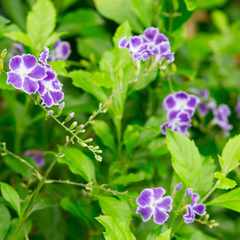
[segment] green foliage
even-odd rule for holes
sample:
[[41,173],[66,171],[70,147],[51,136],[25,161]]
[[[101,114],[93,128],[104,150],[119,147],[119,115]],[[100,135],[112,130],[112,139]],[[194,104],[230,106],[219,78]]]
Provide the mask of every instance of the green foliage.
[[27,18],[27,32],[32,42],[32,45],[36,50],[41,51],[45,45],[48,39],[54,31],[56,22],[56,12],[54,6],[50,0],[37,0]]
[[240,135],[239,135],[230,139],[226,144],[224,148],[221,156],[219,159],[220,164],[221,166],[222,172],[226,175],[234,169],[240,164]]
[[171,154],[172,160],[172,165],[175,171],[184,183],[187,186],[191,186],[195,191],[200,192],[204,192],[208,190],[211,186],[213,181],[213,168],[212,164],[207,164],[202,157],[193,141],[190,140],[186,137],[178,133],[170,132],[170,130],[167,134],[167,146]]
[[7,184],[2,182],[0,185],[1,185],[1,193],[3,197],[10,205],[18,214],[19,215],[21,211],[20,200],[21,200],[18,194],[13,187]]
[[240,203],[239,205],[240,197],[240,189],[238,188],[223,194],[215,198],[208,203],[208,205],[218,206],[221,207],[230,209],[235,211],[240,212]]
[[0,223],[1,221],[0,228],[0,239],[5,239],[5,237],[7,233],[10,226],[11,221],[11,217],[9,212],[7,208],[2,204],[0,204]]
[[95,181],[95,168],[93,163],[91,159],[85,154],[80,150],[76,148],[70,147],[69,147],[62,149],[65,157],[59,158],[58,157],[58,162],[61,163],[66,164],[69,168],[72,173],[79,175],[85,180],[88,181]]

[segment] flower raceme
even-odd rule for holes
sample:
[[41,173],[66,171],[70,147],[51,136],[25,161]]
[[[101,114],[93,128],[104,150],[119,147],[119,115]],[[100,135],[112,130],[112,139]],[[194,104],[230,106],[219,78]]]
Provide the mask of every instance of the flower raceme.
[[199,198],[199,194],[195,193],[190,189],[188,189],[186,190],[187,196],[191,198],[191,203],[186,206],[186,212],[183,216],[183,219],[186,224],[190,224],[194,222],[196,218],[197,214],[198,216],[202,216],[206,213],[206,209],[205,205],[198,202],[200,197]]
[[161,125],[162,134],[166,134],[166,131],[168,128],[174,131],[181,132],[179,133],[187,134],[188,130],[191,126],[191,120],[197,107],[199,103],[199,98],[195,96],[182,91],[169,95],[164,99],[163,106],[167,114],[167,122]]
[[151,57],[155,57],[156,61],[163,62],[161,61],[165,60],[169,63],[172,63],[174,60],[174,54],[171,50],[170,43],[168,39],[164,34],[160,33],[158,29],[153,27],[148,27],[150,28],[145,29],[144,33],[140,35],[133,36],[129,38],[125,37],[121,38],[119,42],[119,47],[128,49],[132,57],[135,61],[145,61],[149,59]]
[[62,102],[64,98],[64,94],[62,90],[62,85],[58,79],[56,74],[52,68],[47,64],[48,54],[49,56],[49,50],[46,48],[40,55],[38,60],[34,55],[28,54],[17,55],[11,58],[9,62],[9,69],[10,69],[7,73],[7,83],[11,85],[15,88],[24,92],[30,95],[37,93],[40,97],[44,106],[49,107],[54,105],[58,105]]

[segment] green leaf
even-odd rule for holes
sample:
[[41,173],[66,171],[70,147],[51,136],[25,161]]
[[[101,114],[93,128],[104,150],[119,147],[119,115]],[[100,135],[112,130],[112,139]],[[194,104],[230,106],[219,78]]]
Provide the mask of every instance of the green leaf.
[[209,202],[208,205],[212,205],[221,207],[230,209],[235,211],[240,212],[240,188],[238,188],[231,191],[221,195],[218,197]]
[[133,183],[139,182],[144,180],[146,176],[144,172],[141,171],[137,173],[129,173],[129,174],[116,177],[112,180],[112,184],[117,185],[123,185],[125,186],[130,184]]
[[2,204],[0,204],[0,239],[5,239],[5,237],[9,229],[11,221],[11,217],[9,212],[7,208]]
[[188,10],[191,11],[193,11],[196,7],[196,0],[185,0],[186,5]]
[[115,47],[118,47],[119,41],[120,39],[124,37],[128,37],[131,36],[131,29],[128,22],[125,22],[119,26],[116,31],[114,35],[113,40]]
[[238,135],[228,140],[228,141],[224,147],[221,157],[219,157],[219,161],[221,166],[222,172],[226,175],[233,170],[239,165],[240,161],[240,135]]
[[81,33],[86,29],[90,28],[94,26],[99,26],[103,25],[104,21],[99,15],[97,12],[89,8],[82,8],[75,11],[72,11],[64,15],[60,20],[60,26],[58,30],[59,31],[69,32],[68,33],[68,34],[72,34]]
[[95,5],[97,9],[103,16],[116,22],[120,24],[126,21],[127,20],[135,31],[140,32],[143,30],[142,26],[140,25],[132,7],[132,5],[131,0],[113,0],[115,1],[109,0],[94,0]]
[[129,228],[125,225],[119,222],[119,220],[109,216],[100,216],[96,218],[96,219],[104,226],[105,230],[104,234],[105,240],[135,240],[135,238],[133,234],[131,232]]
[[154,16],[153,9],[154,11],[153,2],[152,0],[131,0],[132,4],[132,7],[134,12],[139,19],[145,27],[151,26],[153,17]]
[[226,33],[229,29],[229,23],[227,17],[224,13],[225,12],[219,11],[221,10],[217,10],[212,13],[213,24],[214,23],[218,29],[224,33]]
[[41,51],[45,45],[47,40],[54,30],[56,22],[56,12],[53,3],[49,0],[37,0],[27,18],[27,32],[29,36],[32,41],[32,47],[37,50]]
[[3,35],[10,39],[14,41],[20,42],[21,43],[29,47],[33,46],[32,45],[31,39],[30,39],[28,35],[22,32],[18,31],[11,31],[6,33]]
[[20,204],[20,198],[18,194],[13,187],[7,184],[2,182],[0,186],[1,186],[1,193],[3,197],[11,206],[18,214],[19,216],[20,214],[21,209]]
[[63,77],[68,77],[68,73],[66,69],[66,61],[54,61],[50,62],[50,64],[51,66],[57,74],[58,75],[65,76]]
[[105,146],[110,148],[113,152],[115,149],[115,144],[114,137],[113,137],[111,129],[107,123],[101,120],[94,120],[92,123],[93,128],[98,137],[99,137]]
[[192,141],[185,136],[181,134],[176,132],[172,132],[168,131],[167,136],[167,146],[171,154],[172,158],[172,165],[175,171],[181,179],[185,184],[187,186],[191,186],[195,191],[202,192],[206,192],[212,186],[213,178],[213,169],[212,164],[206,164],[203,159],[193,141]]
[[216,172],[215,174],[215,178],[217,178],[218,179],[217,186],[218,189],[222,189],[226,190],[234,188],[237,184],[236,181],[233,180],[224,176],[221,172]]
[[166,230],[166,231],[162,233],[157,237],[156,238],[155,240],[171,240],[171,229],[170,229]]
[[105,196],[98,196],[99,203],[102,210],[105,216],[106,215],[111,216],[112,218],[117,220],[117,221],[122,223],[127,226],[130,224],[131,214],[131,210],[127,202],[126,201],[117,199],[117,198]]
[[99,101],[103,102],[105,101],[107,97],[102,89],[99,87],[97,85],[93,80],[92,82],[92,74],[89,72],[81,70],[77,71],[73,71],[69,73],[69,78],[70,76],[73,80],[73,85],[80,88],[96,97]]
[[81,151],[79,149],[71,147],[69,147],[62,149],[62,150],[64,154],[64,157],[60,158],[58,158],[58,162],[60,163],[67,164],[71,172],[80,176],[87,181],[95,181],[95,168],[93,163],[91,159]]
[[125,146],[126,146],[128,153],[131,153],[138,145],[140,136],[142,129],[140,126],[136,125],[128,125],[124,133],[124,136],[123,141]]

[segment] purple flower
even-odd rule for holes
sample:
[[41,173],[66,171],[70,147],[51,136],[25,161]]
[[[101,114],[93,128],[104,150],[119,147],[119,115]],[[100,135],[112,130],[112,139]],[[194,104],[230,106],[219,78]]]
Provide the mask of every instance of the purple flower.
[[191,199],[191,203],[186,206],[186,212],[183,216],[183,219],[186,224],[190,224],[194,222],[196,218],[196,216],[203,216],[206,212],[206,207],[205,205],[198,202],[199,200],[199,194],[193,192],[191,191],[193,190],[188,188],[186,191],[186,195],[190,197]]
[[169,213],[172,209],[172,197],[170,196],[164,196],[165,194],[165,189],[161,187],[157,187],[159,188],[147,188],[142,191],[136,201],[138,206],[137,210],[135,211],[141,216],[143,221],[145,222],[149,220],[153,217],[153,220],[155,223],[160,225],[165,223],[168,219],[169,217]]
[[180,91],[173,94],[168,95],[164,100],[163,105],[164,108],[167,113],[167,122],[161,125],[161,129],[163,134],[166,134],[166,129],[169,128],[173,130],[174,131],[180,132],[184,134],[188,134],[188,130],[191,126],[191,120],[194,113],[198,104],[199,104],[199,98],[193,95],[188,94],[185,92]]
[[42,151],[38,150],[29,150],[25,152],[24,155],[24,156],[29,157],[33,159],[37,165],[37,166],[41,167],[44,166],[45,162],[44,155]]
[[47,63],[48,56],[50,51],[46,48],[41,54],[39,58],[40,61],[45,68],[46,72],[46,74],[45,78],[40,81],[39,82],[39,87],[38,92],[42,101],[42,104],[46,106],[46,107],[50,107],[54,105],[58,105],[62,102],[64,98],[64,94],[62,90],[62,85],[58,79],[56,74],[53,70]]
[[17,89],[21,90],[28,94],[33,94],[37,92],[39,88],[39,86],[38,82],[43,79],[45,78],[46,74],[45,68],[40,64],[38,62],[34,55],[28,54],[24,54],[22,55],[17,55],[11,58],[9,62],[9,67],[10,71],[7,74],[7,83],[11,85]]
[[229,134],[227,133],[232,129],[232,125],[229,122],[228,117],[230,116],[231,112],[229,107],[225,104],[220,104],[218,107],[213,110],[214,117],[212,122],[221,128],[222,128],[225,134]]
[[171,51],[171,49],[170,44],[168,39],[164,34],[160,33],[158,29],[153,27],[150,27],[146,29],[142,35],[134,36],[133,36],[128,39],[125,37],[121,38],[119,42],[119,47],[122,48],[127,48],[131,54],[133,59],[136,61],[143,61],[147,60],[151,57],[155,57],[156,61],[163,62],[161,61],[165,60],[169,63],[172,63],[174,60],[174,55]]
[[61,60],[65,60],[68,59],[71,53],[71,47],[69,43],[70,42],[64,41],[59,41],[61,40],[57,41],[52,52],[51,51],[51,55],[50,57],[51,61]]
[[38,93],[42,101],[42,104],[46,106],[46,107],[50,107],[54,105],[58,105],[62,102],[64,98],[64,94],[62,90],[62,85],[58,79],[56,74],[52,68],[47,64],[48,54],[49,56],[49,50],[46,48],[40,55],[39,59],[36,59],[36,57],[30,54],[17,55],[11,58],[9,62],[9,68],[10,70],[7,74],[7,83],[11,85],[17,89],[21,90],[28,94],[33,94]]

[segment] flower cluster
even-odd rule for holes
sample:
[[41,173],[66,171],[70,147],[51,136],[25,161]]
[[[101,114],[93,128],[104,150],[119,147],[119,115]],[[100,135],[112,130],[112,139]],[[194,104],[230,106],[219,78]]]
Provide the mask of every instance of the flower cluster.
[[216,125],[223,129],[224,132],[227,136],[229,132],[232,128],[232,126],[229,122],[229,119],[228,119],[231,113],[230,108],[225,104],[220,104],[219,106],[214,109],[213,108],[213,113],[214,117],[212,122]]
[[133,59],[136,61],[143,61],[147,60],[151,57],[155,57],[156,61],[163,62],[161,61],[165,60],[169,63],[172,63],[174,60],[174,54],[171,50],[170,43],[168,39],[164,34],[160,33],[158,29],[153,27],[148,27],[150,28],[145,29],[144,34],[140,35],[133,36],[129,38],[125,37],[121,38],[119,42],[119,47],[122,48],[127,48],[131,54]]
[[57,41],[55,45],[54,44],[54,49],[51,51],[49,59],[51,61],[64,60],[68,59],[71,53],[71,47],[69,43],[70,42],[64,41],[59,41],[61,40]]
[[172,209],[172,197],[170,196],[164,196],[166,192],[164,188],[160,187],[156,188],[147,188],[142,191],[136,201],[138,206],[137,211],[138,214],[140,214],[144,222],[148,221],[149,220],[153,217],[153,221],[157,224],[163,224],[167,221],[169,217],[169,213]]
[[199,194],[195,193],[190,189],[188,189],[186,190],[187,196],[189,196],[191,199],[191,203],[186,206],[187,211],[186,212],[183,216],[183,219],[186,224],[190,224],[194,222],[196,218],[197,215],[202,216],[206,213],[206,209],[205,205],[198,202],[199,200]]
[[[136,198],[137,208],[136,213],[139,214],[144,222],[149,221],[152,217],[155,224],[161,225],[165,223],[169,218],[169,214],[172,210],[173,206],[173,198],[170,196],[164,196],[166,192],[163,187],[158,187],[156,188],[147,188],[142,191],[137,199]],[[189,187],[186,191],[186,196],[191,198],[191,202],[185,206],[187,212],[183,214],[183,219],[186,224],[190,224],[194,222],[197,216],[202,216],[206,214],[206,206],[199,202],[199,194],[193,192]],[[182,183],[178,183],[175,188],[178,193],[182,188]]]
[[[200,102],[198,106],[198,110],[200,117],[205,117],[210,111],[213,115],[213,118],[211,122],[212,125],[216,125],[222,129],[226,136],[229,132],[232,128],[232,126],[229,122],[229,117],[231,113],[230,109],[227,104],[223,104],[217,105],[215,99],[211,98],[209,94],[208,90],[203,90],[195,89],[193,92],[200,98]],[[240,102],[239,104],[239,109],[240,107]]]
[[49,55],[49,50],[46,48],[40,55],[39,59],[32,55],[28,54],[17,55],[11,58],[9,62],[9,68],[10,70],[7,74],[7,83],[20,90],[30,95],[37,93],[40,97],[44,106],[49,107],[54,105],[58,105],[62,102],[64,98],[64,94],[62,90],[62,85],[58,79],[56,74],[52,68],[47,64],[47,60]]
[[168,95],[164,100],[163,105],[164,108],[167,113],[167,122],[161,125],[161,129],[163,134],[166,134],[166,131],[168,128],[174,131],[180,132],[184,134],[188,134],[188,130],[191,126],[191,120],[193,116],[197,106],[199,102],[199,98],[193,95],[191,95],[181,91],[182,92],[177,92],[173,94]]

